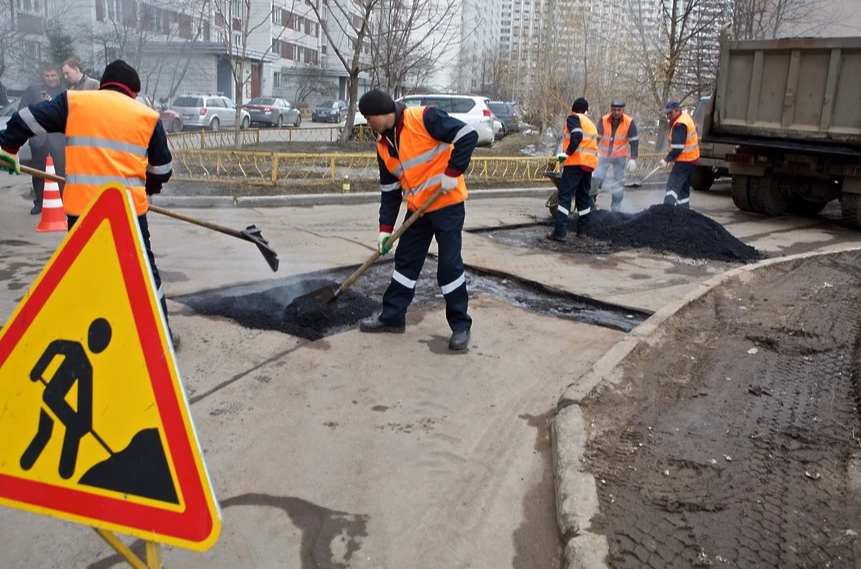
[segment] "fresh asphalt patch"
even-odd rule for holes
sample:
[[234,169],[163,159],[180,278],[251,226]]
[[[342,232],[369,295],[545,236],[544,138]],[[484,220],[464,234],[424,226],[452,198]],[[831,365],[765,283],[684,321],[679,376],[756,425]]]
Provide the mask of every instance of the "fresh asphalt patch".
[[[382,295],[390,282],[393,265],[390,261],[375,264],[327,310],[302,310],[302,303],[297,298],[326,286],[337,287],[349,277],[355,266],[280,279],[248,283],[172,297],[174,301],[187,305],[200,315],[228,318],[247,328],[274,330],[311,340],[315,340],[349,329],[362,320],[380,312]],[[494,274],[466,269],[467,286],[471,295],[487,295],[515,306],[542,314],[606,327],[628,332],[652,314],[644,311],[598,302],[569,293],[546,288],[537,283],[524,282],[508,275]],[[444,299],[436,282],[437,263],[434,258],[428,257],[422,270],[410,310],[444,308]]]

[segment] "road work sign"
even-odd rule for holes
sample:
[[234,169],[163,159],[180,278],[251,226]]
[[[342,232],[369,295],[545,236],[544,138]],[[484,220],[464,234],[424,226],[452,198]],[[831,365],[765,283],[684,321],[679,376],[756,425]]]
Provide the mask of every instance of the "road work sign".
[[105,186],[60,246],[0,332],[0,476],[0,503],[154,541],[201,551],[215,543],[220,530],[220,512],[205,468],[137,224],[126,193],[120,185]]

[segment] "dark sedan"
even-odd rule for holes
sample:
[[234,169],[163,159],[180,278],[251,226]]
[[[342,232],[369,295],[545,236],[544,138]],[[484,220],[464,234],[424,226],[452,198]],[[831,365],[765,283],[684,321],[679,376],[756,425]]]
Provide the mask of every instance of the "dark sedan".
[[339,101],[330,100],[319,103],[312,112],[312,121],[317,122],[330,122],[337,123],[345,120],[348,112],[348,106],[346,101]]
[[299,110],[294,108],[288,101],[278,98],[269,98],[259,97],[251,100],[242,106],[250,115],[252,125],[257,124],[275,126],[279,128],[286,125],[292,125],[296,127],[301,126],[301,114]]
[[159,112],[160,120],[165,131],[169,133],[176,133],[182,131],[183,127],[182,115],[173,110],[168,108],[163,104],[145,95],[138,95],[137,98],[138,101]]

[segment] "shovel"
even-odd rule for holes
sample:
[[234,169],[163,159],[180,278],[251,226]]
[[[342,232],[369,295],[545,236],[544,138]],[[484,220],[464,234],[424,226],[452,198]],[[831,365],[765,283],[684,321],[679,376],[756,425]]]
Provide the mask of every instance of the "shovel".
[[[331,310],[335,308],[335,301],[356,282],[381,255],[378,249],[336,290],[331,284],[296,298],[293,302],[300,311],[307,310],[313,310],[314,305],[323,305]],[[386,245],[393,245],[402,235],[427,209],[443,192],[441,186],[407,219],[395,231],[386,241]]]
[[661,169],[662,169],[662,165],[660,164],[647,174],[638,182],[633,182],[625,183],[624,186],[626,188],[634,188],[641,187],[647,180]]
[[[267,240],[263,237],[260,229],[255,225],[250,225],[244,230],[236,230],[174,212],[170,210],[156,206],[150,205],[149,210],[159,214],[177,219],[253,243],[257,247],[272,270],[276,272],[279,266],[278,254],[269,245]],[[63,177],[47,173],[21,164],[20,168],[21,172],[37,177],[61,183],[66,182]]]

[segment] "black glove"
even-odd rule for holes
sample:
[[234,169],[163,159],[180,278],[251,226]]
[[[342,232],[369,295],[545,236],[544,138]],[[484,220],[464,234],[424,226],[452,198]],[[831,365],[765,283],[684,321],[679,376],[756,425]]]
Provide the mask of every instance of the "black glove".
[[147,180],[145,186],[145,190],[147,195],[149,196],[160,193],[162,188],[162,183],[154,181]]

